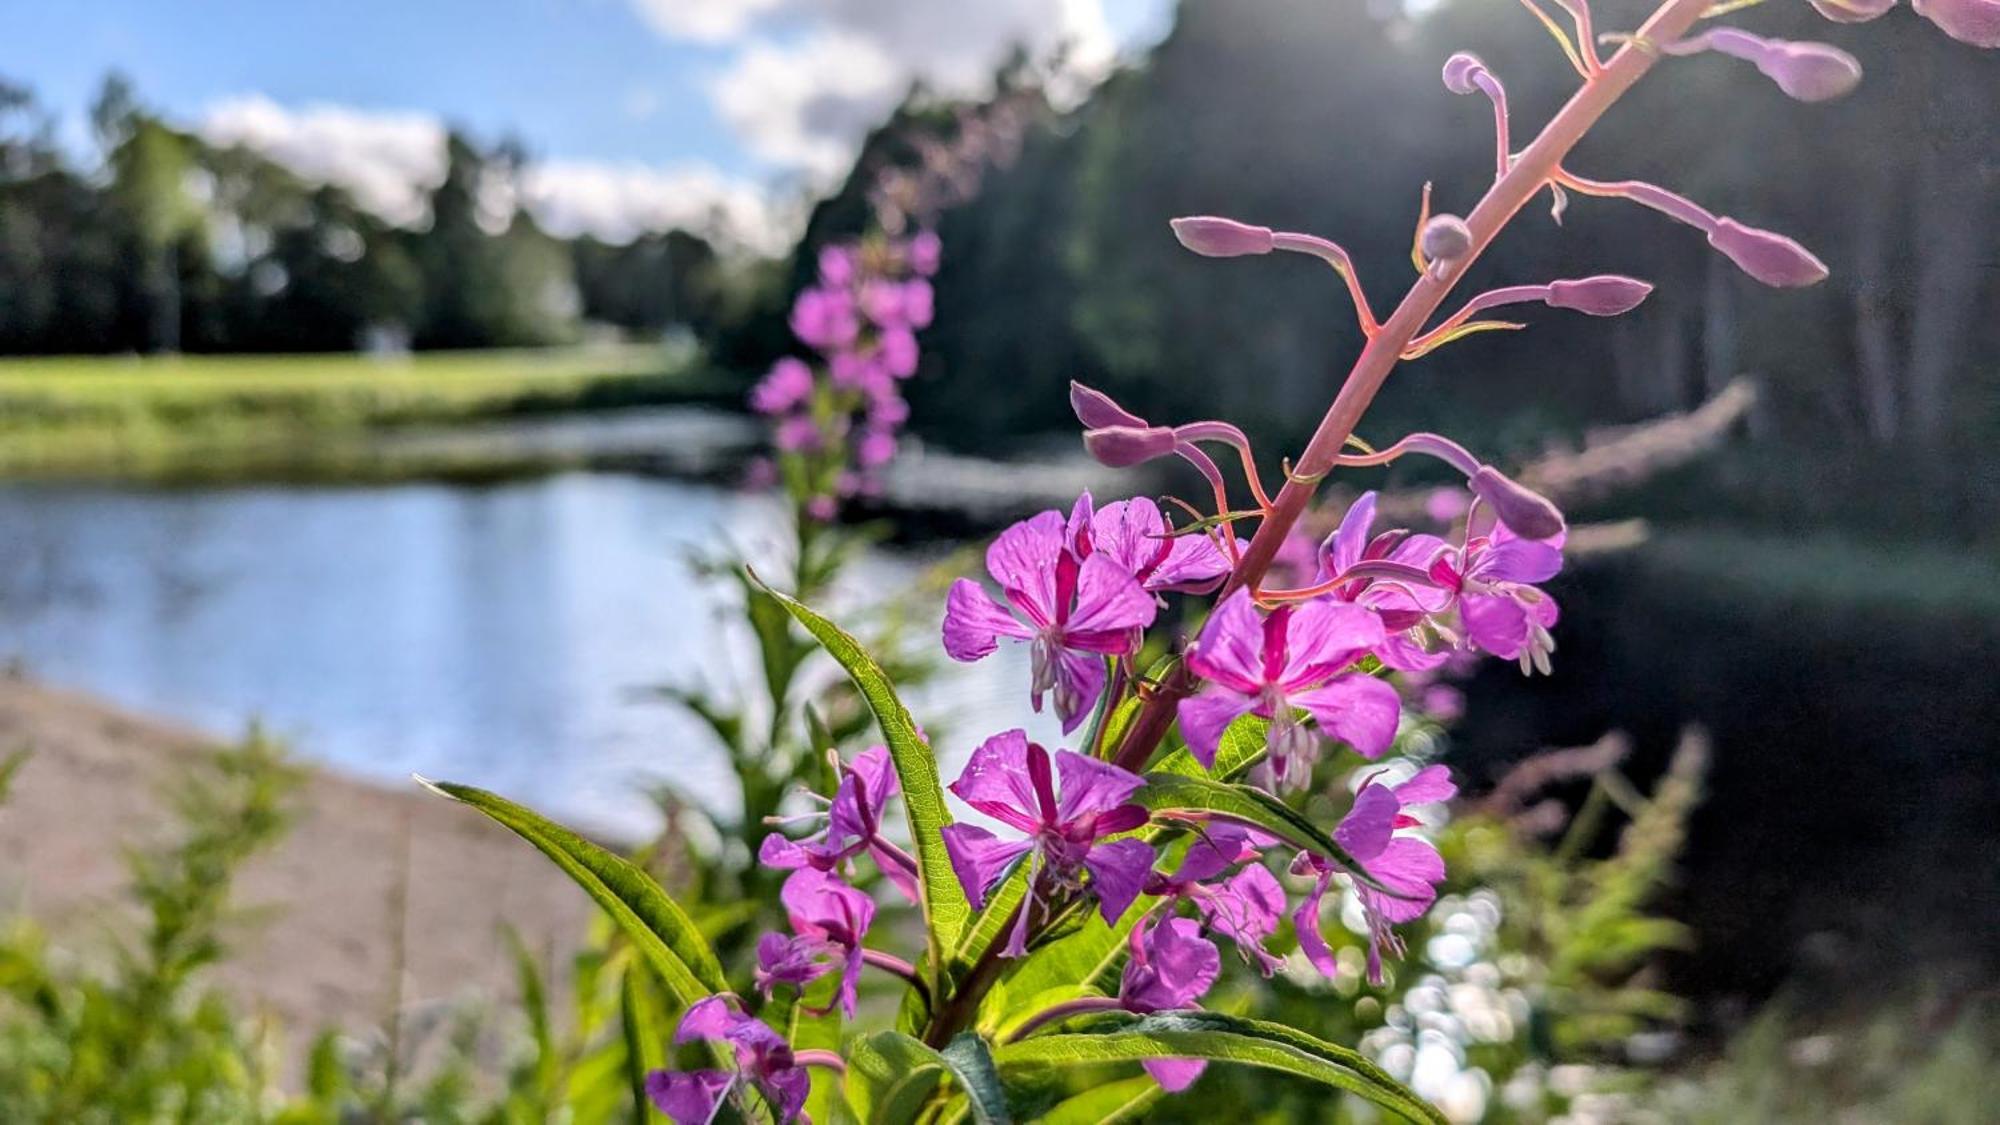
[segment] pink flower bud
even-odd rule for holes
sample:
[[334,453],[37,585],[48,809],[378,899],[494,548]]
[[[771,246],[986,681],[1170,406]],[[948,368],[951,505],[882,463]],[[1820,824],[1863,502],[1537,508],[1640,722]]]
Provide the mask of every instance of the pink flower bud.
[[1457,52],[1448,59],[1443,69],[1443,82],[1448,91],[1456,95],[1470,95],[1477,89],[1474,83],[1477,76],[1487,70],[1482,60],[1469,52]]
[[1267,227],[1255,226],[1220,217],[1197,216],[1172,219],[1170,224],[1177,238],[1184,247],[1200,255],[1212,257],[1229,257],[1270,253],[1273,248],[1273,232]]
[[1081,423],[1088,429],[1099,429],[1109,427],[1148,428],[1148,423],[1120,406],[1105,393],[1072,380],[1070,394],[1072,408]]
[[1470,486],[1473,492],[1490,506],[1499,520],[1523,539],[1547,540],[1563,533],[1566,525],[1561,513],[1550,500],[1517,483],[1491,466],[1482,466],[1470,477]]
[[1593,316],[1616,316],[1631,311],[1644,301],[1654,289],[1648,282],[1617,275],[1600,275],[1581,279],[1555,281],[1549,284],[1545,303],[1551,307],[1581,312]]
[[1913,9],[1953,38],[1974,46],[1987,49],[2000,48],[2000,0],[1913,0]]
[[1841,23],[1858,23],[1870,21],[1884,15],[1895,6],[1898,0],[1811,0],[1812,5],[1824,18]]
[[930,276],[936,273],[941,263],[941,240],[934,231],[924,230],[911,237],[905,248],[906,259],[912,271],[921,276]]
[[1771,41],[1755,61],[1755,65],[1787,95],[1803,102],[1820,102],[1840,97],[1852,91],[1860,81],[1862,71],[1858,60],[1846,52],[1825,44],[1807,42]]
[[1465,221],[1455,215],[1441,214],[1433,217],[1426,223],[1421,233],[1420,244],[1425,258],[1434,261],[1450,261],[1464,256],[1473,246],[1473,236]]
[[1174,430],[1168,427],[1145,427],[1109,426],[1086,430],[1083,443],[1091,456],[1103,465],[1113,468],[1131,467],[1173,453],[1179,441]]
[[1805,287],[1824,281],[1829,272],[1824,263],[1793,239],[1775,233],[1745,226],[1727,216],[1716,220],[1708,236],[1709,243],[1756,280],[1774,287]]

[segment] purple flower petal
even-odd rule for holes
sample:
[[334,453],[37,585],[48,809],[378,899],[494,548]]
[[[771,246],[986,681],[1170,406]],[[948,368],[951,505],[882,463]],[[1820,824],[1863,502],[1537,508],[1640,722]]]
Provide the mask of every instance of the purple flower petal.
[[683,1044],[698,1039],[722,1039],[742,1021],[748,1018],[735,1010],[724,996],[717,995],[705,998],[687,1008],[673,1038],[676,1044]]
[[1200,927],[1192,918],[1173,918],[1134,931],[1131,941],[1131,952],[1121,985],[1120,998],[1128,1009],[1141,1013],[1188,1008],[1213,985],[1220,971],[1220,954],[1213,944],[1200,936]]
[[[1158,605],[1133,576],[1118,563],[1103,553],[1095,553],[1082,563],[1078,576],[1075,604],[1065,625],[1065,632],[1071,636],[1095,633],[1117,635],[1152,625]],[[1132,651],[1131,638],[1125,638],[1117,649],[1091,647],[1093,651],[1122,653]]]
[[719,1070],[705,1070],[682,1072],[661,1070],[649,1073],[645,1080],[646,1093],[655,1106],[677,1125],[705,1125],[712,1120],[722,1098],[733,1082],[733,1075]]
[[1447,801],[1456,796],[1458,787],[1452,782],[1447,766],[1433,765],[1423,769],[1405,781],[1393,787],[1396,798],[1404,806],[1409,806]]
[[1207,1064],[1205,1060],[1180,1058],[1156,1058],[1145,1060],[1142,1064],[1147,1073],[1167,1092],[1177,1093],[1185,1090],[1204,1072]]
[[1378,498],[1376,492],[1370,491],[1362,494],[1349,508],[1336,530],[1322,545],[1320,554],[1323,578],[1330,580],[1346,572],[1362,559],[1376,515]]
[[1393,897],[1365,887],[1360,888],[1361,895],[1370,907],[1392,922],[1407,922],[1422,916],[1436,898],[1435,884],[1442,881],[1446,873],[1443,860],[1433,845],[1413,835],[1392,838],[1380,854],[1364,861],[1364,866],[1370,875],[1397,894]]
[[1072,823],[1087,815],[1104,813],[1126,804],[1131,795],[1144,785],[1143,777],[1121,767],[1067,750],[1059,750],[1055,756],[1056,771],[1060,782],[1060,797],[1056,818],[1063,823]]
[[1323,733],[1347,743],[1364,757],[1372,759],[1380,756],[1393,743],[1400,716],[1400,701],[1394,688],[1384,681],[1368,675],[1357,673],[1337,677],[1322,686],[1287,696],[1288,701],[1311,714]]
[[954,794],[976,809],[1024,832],[1033,833],[1042,825],[1037,811],[1040,803],[1029,768],[1030,746],[1024,730],[1015,729],[992,736],[975,749],[960,775],[949,787]]
[[1395,793],[1385,786],[1371,783],[1364,786],[1357,795],[1353,805],[1336,828],[1334,835],[1335,841],[1352,856],[1364,864],[1382,853],[1393,837],[1401,805]]
[[1033,633],[993,599],[979,584],[967,579],[957,579],[949,591],[942,632],[944,646],[949,656],[961,662],[978,661],[996,650],[999,637],[1030,639]]
[[1206,768],[1213,768],[1221,739],[1231,722],[1254,709],[1258,700],[1253,696],[1234,691],[1227,687],[1211,687],[1180,701],[1177,711],[1183,736],[1192,754]]
[[[1092,713],[1105,687],[1106,672],[1103,658],[1084,651],[1060,649],[1054,655],[1054,680],[1055,708],[1065,734],[1073,733]],[[1039,695],[1034,701],[1039,711]]]
[[1188,657],[1188,666],[1197,676],[1241,694],[1256,694],[1264,686],[1263,663],[1264,623],[1246,590],[1239,590],[1222,601],[1210,615]]
[[1058,620],[1056,561],[1064,550],[1064,517],[1057,512],[1047,511],[1010,526],[997,537],[987,551],[987,566],[992,577],[1003,589],[1012,603],[1037,627],[1048,627]]
[[983,908],[989,891],[1001,879],[1008,867],[1032,848],[1032,840],[1002,841],[985,829],[970,824],[956,823],[941,828],[944,845],[956,876],[974,908]]
[[1365,609],[1329,598],[1318,598],[1297,606],[1287,622],[1285,664],[1277,682],[1288,692],[1318,684],[1382,643],[1385,633],[1379,616]]
[[1140,840],[1125,838],[1095,845],[1085,856],[1084,866],[1092,876],[1091,889],[1098,899],[1102,916],[1107,924],[1115,924],[1141,892],[1156,857],[1152,848]]
[[1323,935],[1320,919],[1323,899],[1330,886],[1331,874],[1322,874],[1316,881],[1313,888],[1303,899],[1291,916],[1301,952],[1313,966],[1329,979],[1338,977],[1338,963]]

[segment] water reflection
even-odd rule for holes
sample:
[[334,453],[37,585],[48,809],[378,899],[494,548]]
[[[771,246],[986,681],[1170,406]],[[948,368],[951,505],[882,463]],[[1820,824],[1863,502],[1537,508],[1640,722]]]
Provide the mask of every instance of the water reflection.
[[[19,656],[35,676],[224,733],[257,716],[311,757],[349,771],[401,784],[411,771],[479,783],[590,823],[638,827],[649,817],[634,781],[667,774],[711,803],[730,804],[723,761],[694,724],[666,707],[635,701],[637,689],[660,683],[728,682],[742,670],[742,646],[719,658],[711,631],[710,591],[692,580],[687,551],[736,544],[769,563],[781,541],[778,509],[766,501],[693,485],[620,475],[573,474],[490,487],[241,488],[163,491],[81,486],[0,488],[0,655]],[[945,756],[963,755],[968,740],[1015,722],[1026,671],[1017,652],[968,668],[955,667],[917,697],[920,715],[952,732]],[[841,599],[850,603],[908,587],[927,557],[876,552],[863,559]]]

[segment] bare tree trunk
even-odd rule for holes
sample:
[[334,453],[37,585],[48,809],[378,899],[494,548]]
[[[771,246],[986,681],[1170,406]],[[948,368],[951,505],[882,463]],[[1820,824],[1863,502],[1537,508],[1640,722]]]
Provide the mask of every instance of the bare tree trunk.
[[1735,270],[1717,253],[1707,256],[1707,272],[1703,309],[1703,398],[1712,398],[1738,374],[1737,297]]
[[1978,267],[1984,223],[1976,175],[1977,154],[1951,154],[1967,158],[1959,166],[1936,147],[1926,148],[1917,182],[1927,188],[1916,204],[1916,279],[1908,364],[1908,429],[1912,437],[1928,445],[1941,436],[1950,409],[1950,379],[1962,361],[1974,308],[1983,287]]
[[1854,349],[1860,411],[1867,434],[1876,445],[1887,446],[1895,441],[1899,428],[1897,385],[1899,381],[1892,317],[1887,227],[1893,208],[1876,205],[1883,201],[1880,193],[1869,193],[1856,218],[1856,259],[1852,271]]

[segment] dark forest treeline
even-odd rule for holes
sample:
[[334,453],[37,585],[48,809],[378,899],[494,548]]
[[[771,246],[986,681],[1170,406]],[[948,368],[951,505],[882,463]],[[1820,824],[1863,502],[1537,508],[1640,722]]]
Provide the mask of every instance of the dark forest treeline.
[[414,229],[393,225],[360,206],[341,188],[312,184],[248,148],[213,146],[142,108],[122,79],[108,79],[90,114],[99,159],[82,169],[54,141],[52,123],[29,91],[0,80],[0,354],[190,351],[330,351],[388,344],[456,348],[549,344],[572,340],[588,321],[653,335],[675,326],[712,333],[727,302],[723,270],[707,241],[681,231],[645,235],[626,245],[554,238],[512,204],[496,205],[525,160],[513,144],[482,147],[464,135],[449,136],[447,176],[428,194],[429,221]]

